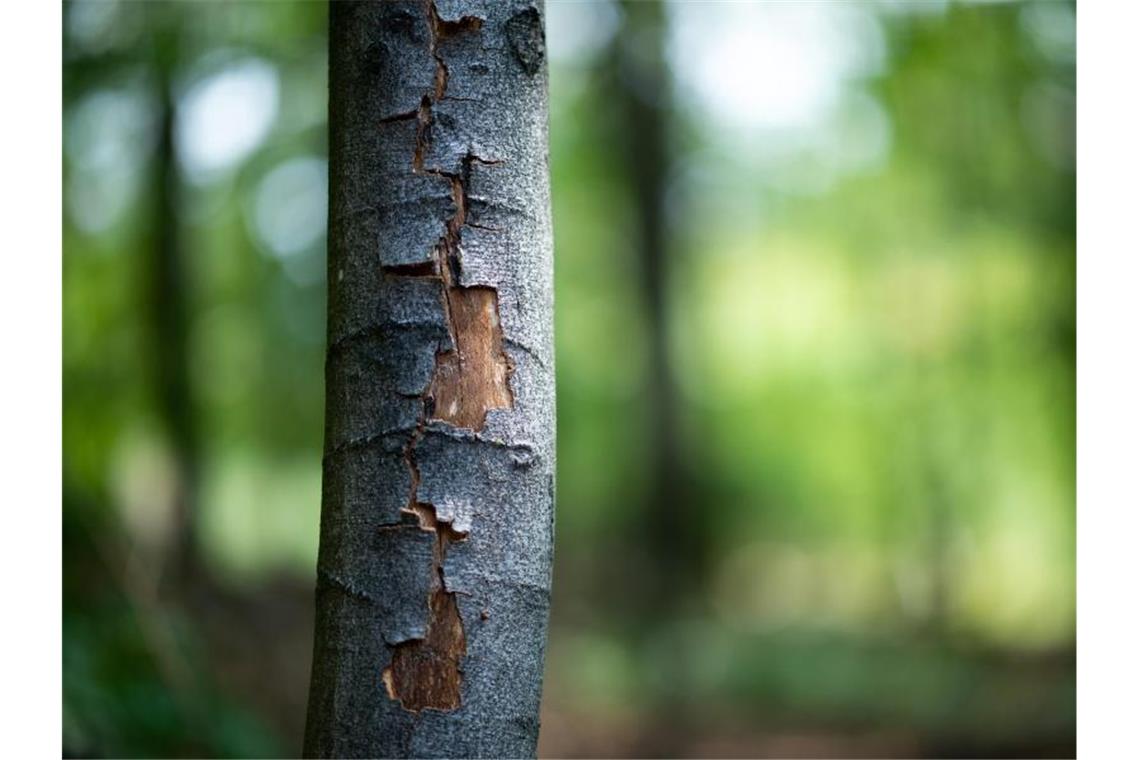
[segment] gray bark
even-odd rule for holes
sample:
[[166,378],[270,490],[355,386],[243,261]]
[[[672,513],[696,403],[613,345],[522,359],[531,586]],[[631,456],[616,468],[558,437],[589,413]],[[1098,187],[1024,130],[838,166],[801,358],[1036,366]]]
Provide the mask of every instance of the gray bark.
[[330,3],[330,199],[328,339],[324,476],[317,592],[317,620],[305,750],[307,756],[519,757],[535,754],[551,579],[554,487],[553,283],[547,145],[547,86],[542,5],[520,0],[437,0],[433,3]]

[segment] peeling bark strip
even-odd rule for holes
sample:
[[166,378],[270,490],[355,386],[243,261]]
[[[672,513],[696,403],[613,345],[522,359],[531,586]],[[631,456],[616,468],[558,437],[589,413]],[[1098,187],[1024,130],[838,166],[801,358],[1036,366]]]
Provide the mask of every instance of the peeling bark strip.
[[330,197],[327,404],[316,632],[305,751],[307,756],[531,756],[536,748],[553,542],[554,402],[552,314],[552,263],[547,156],[547,94],[542,5],[528,0],[425,0],[421,2],[330,3]]

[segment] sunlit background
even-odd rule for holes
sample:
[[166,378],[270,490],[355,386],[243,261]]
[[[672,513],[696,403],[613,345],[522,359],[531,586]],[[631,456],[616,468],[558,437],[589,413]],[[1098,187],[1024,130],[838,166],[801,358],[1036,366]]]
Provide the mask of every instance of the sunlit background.
[[[549,756],[1071,755],[1075,750],[1074,422],[1075,418],[1075,9],[1069,2],[622,3],[547,0],[551,160],[556,255],[559,464],[555,588],[540,753]],[[326,194],[326,7],[320,2],[150,3],[73,2],[64,11],[64,752],[71,755],[275,756],[299,753],[309,672],[322,445]]]

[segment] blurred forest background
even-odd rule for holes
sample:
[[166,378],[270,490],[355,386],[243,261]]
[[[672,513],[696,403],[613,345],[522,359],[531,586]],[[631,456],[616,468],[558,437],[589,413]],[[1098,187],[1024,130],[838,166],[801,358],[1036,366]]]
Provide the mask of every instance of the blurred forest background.
[[[543,755],[1072,755],[1075,751],[1075,9],[1070,2],[671,3],[547,2],[553,199],[556,242],[559,463],[555,589],[540,750]],[[315,2],[156,3],[73,2],[64,7],[64,753],[74,755],[273,756],[299,753],[309,670],[322,446],[326,191],[326,5]]]

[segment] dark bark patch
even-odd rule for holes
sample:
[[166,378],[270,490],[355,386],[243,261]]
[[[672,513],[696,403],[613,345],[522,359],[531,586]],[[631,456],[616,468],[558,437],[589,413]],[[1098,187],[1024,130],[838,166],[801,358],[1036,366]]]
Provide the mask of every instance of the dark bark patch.
[[419,278],[435,278],[439,277],[435,259],[430,261],[384,266],[384,272],[392,276]]
[[545,45],[543,25],[538,11],[535,7],[530,6],[513,15],[506,23],[506,34],[516,58],[528,75],[534,75],[541,67],[545,54]]

